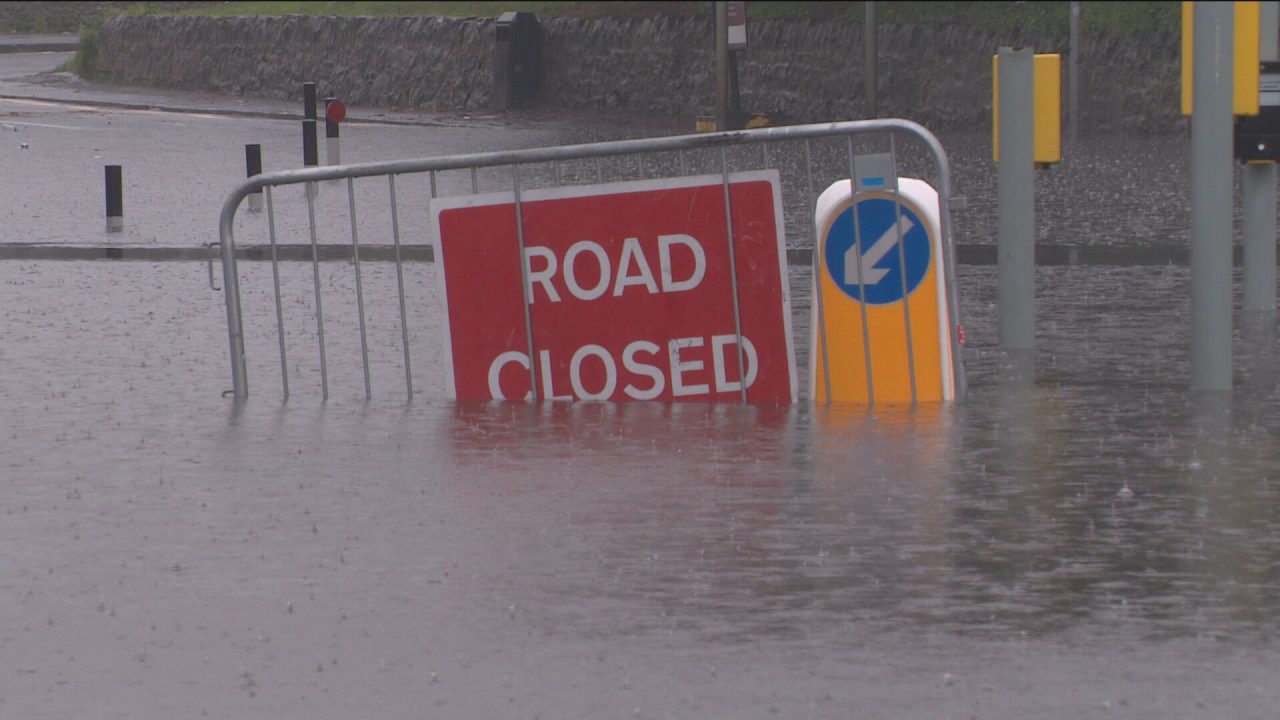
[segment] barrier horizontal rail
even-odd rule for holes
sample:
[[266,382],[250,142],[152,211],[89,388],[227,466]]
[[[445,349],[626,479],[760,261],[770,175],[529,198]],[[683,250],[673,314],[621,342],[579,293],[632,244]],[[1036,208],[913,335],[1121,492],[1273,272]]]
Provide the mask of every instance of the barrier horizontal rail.
[[[733,147],[874,133],[901,132],[921,140],[934,160],[943,248],[942,267],[949,289],[946,297],[952,346],[958,348],[960,320],[955,275],[955,248],[952,236],[950,167],[946,152],[936,137],[924,127],[910,120],[887,118],[707,133],[490,152],[276,171],[253,176],[233,189],[222,205],[219,228],[233,385],[231,395],[240,400],[249,395],[234,225],[235,215],[246,197],[255,192],[267,191],[269,217],[271,211],[270,188],[347,179],[351,211],[353,247],[359,285],[359,251],[352,180],[359,178],[387,177],[391,185],[393,223],[397,226],[395,252],[398,274],[401,259],[396,210],[395,176],[432,173],[432,194],[434,198],[434,172],[471,169],[473,193],[477,190],[476,169],[509,166],[517,178],[520,166],[556,162],[556,179],[559,184],[559,162],[700,149],[723,149]],[[953,374],[956,400],[964,398],[966,387],[962,361],[954,363]],[[325,375],[323,324],[317,273],[316,302],[321,351],[321,376]],[[313,249],[318,247],[315,235],[313,192],[307,192]],[[412,376],[409,370],[407,332],[405,328],[406,380],[412,397]],[[271,222],[272,260],[276,259],[275,227]],[[281,360],[284,373],[284,340],[281,320]],[[362,345],[364,332],[363,300],[360,296]],[[366,392],[368,393],[368,359],[365,351]],[[404,315],[403,282],[401,278],[401,311]],[[518,184],[513,186],[518,207],[519,200]],[[646,173],[641,159],[639,168],[642,178]],[[280,306],[277,277],[277,313]],[[767,144],[764,161],[769,161]],[[323,381],[327,398],[327,379]]]
[[[0,261],[54,261],[201,262],[207,261],[208,249],[203,245],[181,247],[140,245],[117,246],[19,243],[0,243]],[[1118,267],[1158,266],[1189,266],[1189,250],[1185,247],[1071,245],[1038,243],[1035,249],[1035,266],[1095,266]],[[957,265],[990,266],[998,263],[998,247],[994,244],[959,243],[954,245]],[[319,244],[318,251],[320,262],[353,262],[352,250],[349,244]],[[279,244],[277,260],[281,262],[310,262],[312,249],[306,244]],[[270,247],[261,243],[236,246],[239,261],[260,262],[272,260]],[[361,245],[361,257],[363,262],[395,262],[394,248],[388,245]],[[402,248],[402,262],[433,263],[435,255],[431,245],[407,245]],[[812,264],[812,247],[793,247],[786,249],[789,266],[804,266]],[[1243,267],[1241,248],[1235,248],[1233,265]]]

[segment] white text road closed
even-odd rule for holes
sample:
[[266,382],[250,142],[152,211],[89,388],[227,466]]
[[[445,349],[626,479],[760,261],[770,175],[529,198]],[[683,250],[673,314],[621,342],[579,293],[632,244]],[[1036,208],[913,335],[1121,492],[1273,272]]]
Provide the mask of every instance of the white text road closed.
[[[678,338],[668,341],[665,348],[650,340],[636,340],[626,345],[618,358],[602,345],[587,344],[572,352],[566,373],[556,374],[562,366],[549,350],[538,351],[541,393],[548,400],[609,400],[618,392],[633,400],[654,400],[668,393],[677,399],[740,391],[741,382],[729,379],[736,376],[736,335],[727,334],[709,337]],[[489,367],[489,394],[494,399],[528,399],[529,391],[516,398],[509,396],[504,388],[504,376],[508,387],[527,388],[530,365],[526,352],[508,351],[496,357]],[[758,357],[753,343],[743,336],[747,389],[753,385],[757,375]]]
[[[702,245],[694,237],[678,234],[658,236],[654,242],[642,244],[638,237],[629,237],[622,240],[620,255],[612,258],[602,244],[589,240],[581,240],[570,245],[561,259],[553,248],[544,246],[526,246],[525,252],[527,268],[527,299],[530,304],[537,302],[536,288],[545,301],[560,302],[563,293],[579,300],[594,300],[608,293],[617,298],[629,290],[652,294],[687,291],[696,288],[706,274],[706,257]],[[689,268],[687,277],[678,277],[673,270],[676,256],[686,252],[693,263],[681,263]],[[582,277],[592,278],[585,286]],[[644,249],[646,245],[652,249],[647,254]],[[656,277],[653,267],[659,268]]]
[[[467,196],[436,201],[432,213],[446,299],[453,396],[459,399],[502,400],[726,400],[783,403],[796,399],[796,380],[776,171],[732,174],[730,185],[734,265],[731,269],[722,180],[719,175],[532,191],[521,195],[522,227],[517,228],[512,195]],[[734,300],[738,303],[740,323],[735,323]]]

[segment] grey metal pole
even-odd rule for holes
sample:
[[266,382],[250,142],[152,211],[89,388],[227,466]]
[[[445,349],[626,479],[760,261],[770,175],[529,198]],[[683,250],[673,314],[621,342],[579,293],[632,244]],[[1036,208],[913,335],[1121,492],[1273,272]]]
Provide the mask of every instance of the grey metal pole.
[[[1276,212],[1277,171],[1274,163],[1245,164],[1243,171],[1243,310],[1248,311],[1274,311],[1276,307],[1276,241],[1277,235]],[[1277,28],[1280,23],[1280,2],[1266,1],[1261,3],[1260,26],[1261,30],[1260,57],[1262,61],[1277,61]]]
[[1191,128],[1191,335],[1191,386],[1193,390],[1229,390],[1232,385],[1232,316],[1233,282],[1232,273],[1233,145],[1233,3],[1199,2],[1193,6],[1193,98]]
[[1081,9],[1081,3],[1073,0],[1070,4],[1069,37],[1069,57],[1068,72],[1069,94],[1068,121],[1069,125],[1068,136],[1069,144],[1074,148],[1078,138],[1079,118],[1079,78],[1078,69],[1079,47],[1079,24]]
[[863,31],[864,47],[864,77],[865,99],[864,118],[878,118],[878,99],[877,95],[878,87],[878,27],[876,1],[864,2],[865,14]]
[[714,3],[715,13],[715,73],[716,84],[715,93],[717,130],[728,130],[729,99],[728,56],[728,17],[727,2],[717,1]]
[[998,301],[1000,346],[1005,349],[1030,350],[1035,346],[1034,175],[1033,134],[1033,50],[1029,48],[1016,49],[1004,47],[999,49],[998,225]]

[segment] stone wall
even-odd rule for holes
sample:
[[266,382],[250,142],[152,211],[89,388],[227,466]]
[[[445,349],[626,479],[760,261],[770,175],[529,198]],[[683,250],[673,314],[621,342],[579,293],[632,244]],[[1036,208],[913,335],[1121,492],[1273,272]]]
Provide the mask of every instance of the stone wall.
[[427,17],[384,19],[288,16],[279,18],[245,17],[219,18],[187,16],[183,17],[119,17],[105,22],[99,32],[97,54],[91,72],[95,78],[119,83],[220,91],[232,94],[296,98],[304,81],[317,80],[322,95],[334,91],[350,104],[411,108],[473,110],[487,102],[491,83],[492,21]]
[[[472,18],[291,18],[121,17],[105,23],[99,33],[99,48],[92,72],[97,78],[114,82],[290,98],[298,96],[302,81],[317,80],[322,94],[337,94],[352,104],[447,112],[482,112],[488,107],[492,84],[494,20]],[[544,76],[539,106],[557,109],[620,109],[688,118],[713,110],[713,54],[710,21],[693,18],[555,19],[544,21]],[[1000,45],[1031,45],[1041,52],[1066,52],[1066,37],[1002,37],[968,27],[881,26],[881,115],[907,117],[938,130],[979,130],[990,126],[991,56]],[[801,122],[856,118],[862,115],[861,26],[841,21],[757,21],[750,26],[751,48],[741,57],[740,74],[744,108],[775,112]],[[1152,34],[1138,39],[1103,36],[1086,37],[1081,46],[1081,122],[1086,131],[1168,132],[1185,126],[1178,112],[1178,38],[1172,34]]]

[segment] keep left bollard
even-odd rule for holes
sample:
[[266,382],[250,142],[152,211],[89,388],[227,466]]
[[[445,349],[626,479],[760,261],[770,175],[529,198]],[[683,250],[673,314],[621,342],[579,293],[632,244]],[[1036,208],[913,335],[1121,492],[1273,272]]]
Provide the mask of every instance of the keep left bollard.
[[122,190],[122,165],[105,165],[106,232],[118,232],[124,229]]

